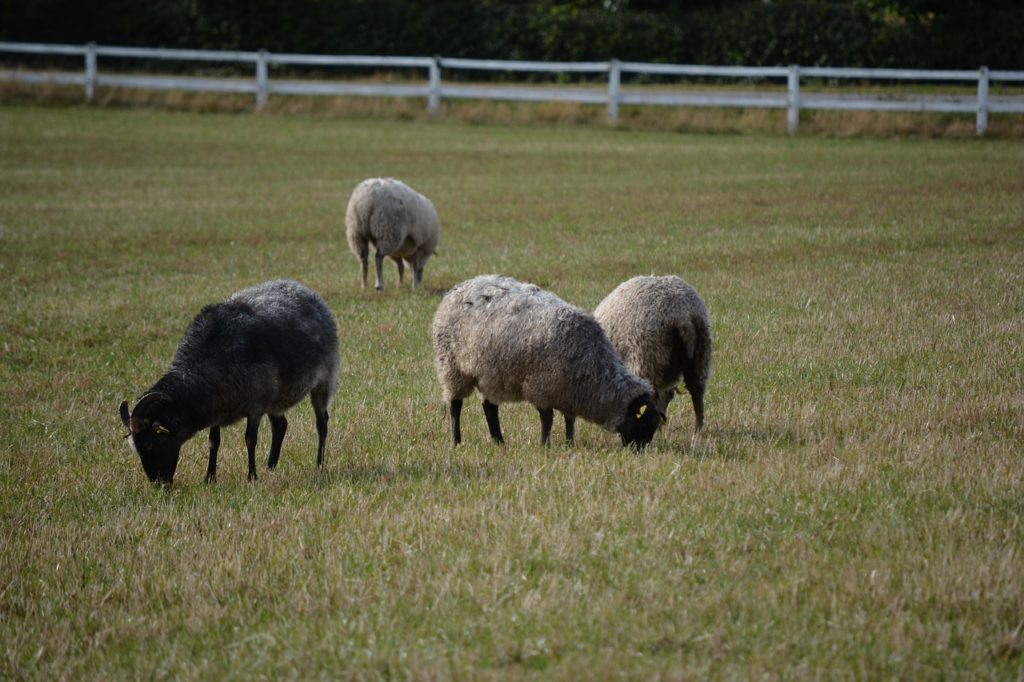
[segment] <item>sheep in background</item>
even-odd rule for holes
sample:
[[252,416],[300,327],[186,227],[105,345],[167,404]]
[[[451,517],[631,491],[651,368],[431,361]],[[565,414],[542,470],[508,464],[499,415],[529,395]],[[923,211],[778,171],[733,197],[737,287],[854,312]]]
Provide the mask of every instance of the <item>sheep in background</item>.
[[209,428],[209,457],[206,481],[214,482],[221,427],[246,418],[245,442],[248,452],[248,478],[256,479],[255,454],[259,424],[264,413],[269,415],[272,435],[267,465],[271,470],[276,466],[287,427],[284,412],[309,394],[315,414],[318,435],[317,466],[322,466],[327,432],[328,405],[335,391],[341,367],[335,319],[322,299],[307,287],[290,280],[276,280],[239,291],[222,303],[207,305],[188,326],[168,372],[141,397],[130,413],[127,402],[120,403],[120,417],[129,431],[128,435],[150,481],[172,484],[182,445],[200,430]]
[[369,245],[373,243],[375,250],[376,290],[380,292],[384,290],[383,259],[390,256],[397,264],[400,284],[403,280],[405,262],[409,262],[413,275],[412,287],[416,290],[422,279],[424,266],[439,244],[440,222],[432,202],[397,179],[389,178],[373,178],[362,181],[353,192],[346,210],[346,235],[350,249],[361,262],[362,287],[366,289]]
[[[452,439],[457,446],[461,441],[460,417],[463,400],[477,388],[483,397],[483,408],[491,437],[498,443],[503,443],[498,411],[502,402],[529,401],[539,410],[542,428],[541,443],[549,444],[554,409],[574,419],[577,415],[619,434],[624,445],[644,446],[651,441],[663,418],[652,385],[632,374],[623,364],[592,315],[533,285],[497,275],[482,275],[458,284],[444,296],[433,319],[432,332],[435,368],[450,410]],[[566,436],[571,442],[573,434],[570,429]]]
[[681,377],[691,397],[698,431],[704,425],[704,395],[711,372],[712,352],[711,325],[707,308],[695,289],[680,278],[671,276],[639,276],[622,283],[599,304],[593,313],[628,368],[651,383],[658,392],[658,407],[664,411],[676,392]]

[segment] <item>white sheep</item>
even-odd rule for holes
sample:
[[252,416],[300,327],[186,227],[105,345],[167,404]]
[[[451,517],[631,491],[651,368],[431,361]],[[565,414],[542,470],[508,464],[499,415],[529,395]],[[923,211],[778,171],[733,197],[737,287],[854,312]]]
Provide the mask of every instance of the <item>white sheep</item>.
[[642,447],[651,441],[663,418],[652,385],[631,373],[622,363],[608,339],[592,315],[531,284],[496,275],[482,275],[458,284],[444,296],[433,319],[432,332],[435,368],[450,410],[452,439],[456,445],[461,442],[460,417],[463,400],[477,388],[483,397],[483,408],[491,437],[498,443],[503,442],[497,408],[502,402],[529,401],[539,410],[542,428],[541,443],[549,444],[554,409],[566,415],[568,441],[574,437],[569,421],[578,415],[620,435],[623,444]]
[[400,285],[403,280],[404,262],[408,262],[413,272],[413,290],[421,283],[425,264],[438,247],[440,233],[440,222],[435,207],[428,199],[395,178],[371,178],[363,181],[355,188],[348,202],[345,219],[347,240],[351,250],[361,262],[362,288],[366,288],[367,280],[369,244],[375,245],[376,291],[384,291],[383,258],[390,257],[397,263]]
[[674,396],[681,378],[691,396],[698,430],[704,425],[704,396],[711,373],[712,352],[711,325],[706,305],[693,287],[678,277],[670,276],[637,276],[622,283],[599,304],[593,313],[628,368],[651,383],[658,392],[658,407],[664,412]]

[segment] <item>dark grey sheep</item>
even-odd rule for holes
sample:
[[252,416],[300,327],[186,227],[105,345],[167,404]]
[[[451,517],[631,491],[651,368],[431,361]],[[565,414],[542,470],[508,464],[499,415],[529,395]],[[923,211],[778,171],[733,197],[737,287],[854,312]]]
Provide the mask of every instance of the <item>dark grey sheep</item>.
[[336,389],[340,370],[339,347],[335,319],[320,296],[298,282],[278,279],[239,291],[222,303],[207,305],[188,326],[168,372],[145,393],[130,412],[127,401],[120,404],[120,415],[149,480],[172,484],[182,445],[199,431],[208,428],[210,447],[206,481],[214,482],[221,427],[246,418],[245,442],[248,452],[248,478],[256,479],[255,454],[259,424],[264,413],[269,415],[272,434],[267,467],[275,468],[288,424],[283,413],[309,394],[316,418],[318,436],[317,465],[322,466],[327,433],[328,405]]

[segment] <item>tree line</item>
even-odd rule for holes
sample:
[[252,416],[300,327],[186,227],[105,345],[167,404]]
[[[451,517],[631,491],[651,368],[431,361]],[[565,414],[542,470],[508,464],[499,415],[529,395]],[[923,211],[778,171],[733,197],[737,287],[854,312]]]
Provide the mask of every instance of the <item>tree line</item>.
[[535,60],[625,60],[726,65],[807,65],[923,68],[977,68],[1024,69],[1024,4],[1016,0],[443,0],[434,2],[409,0],[123,0],[1,0],[0,35],[4,40],[165,47],[254,50],[331,54],[414,55]]

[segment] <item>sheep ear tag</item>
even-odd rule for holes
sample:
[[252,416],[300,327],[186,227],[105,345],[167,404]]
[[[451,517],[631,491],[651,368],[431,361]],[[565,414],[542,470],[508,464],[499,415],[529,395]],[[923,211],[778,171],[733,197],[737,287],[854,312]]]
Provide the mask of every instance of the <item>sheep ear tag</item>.
[[662,425],[664,425],[668,423],[668,420],[667,415],[662,415],[661,417],[661,421]]
[[169,429],[159,423],[154,423],[154,431],[159,435],[165,435],[170,433]]
[[645,413],[647,409],[647,405],[645,404],[640,406],[638,411],[635,416],[636,419],[639,420],[642,418]]

